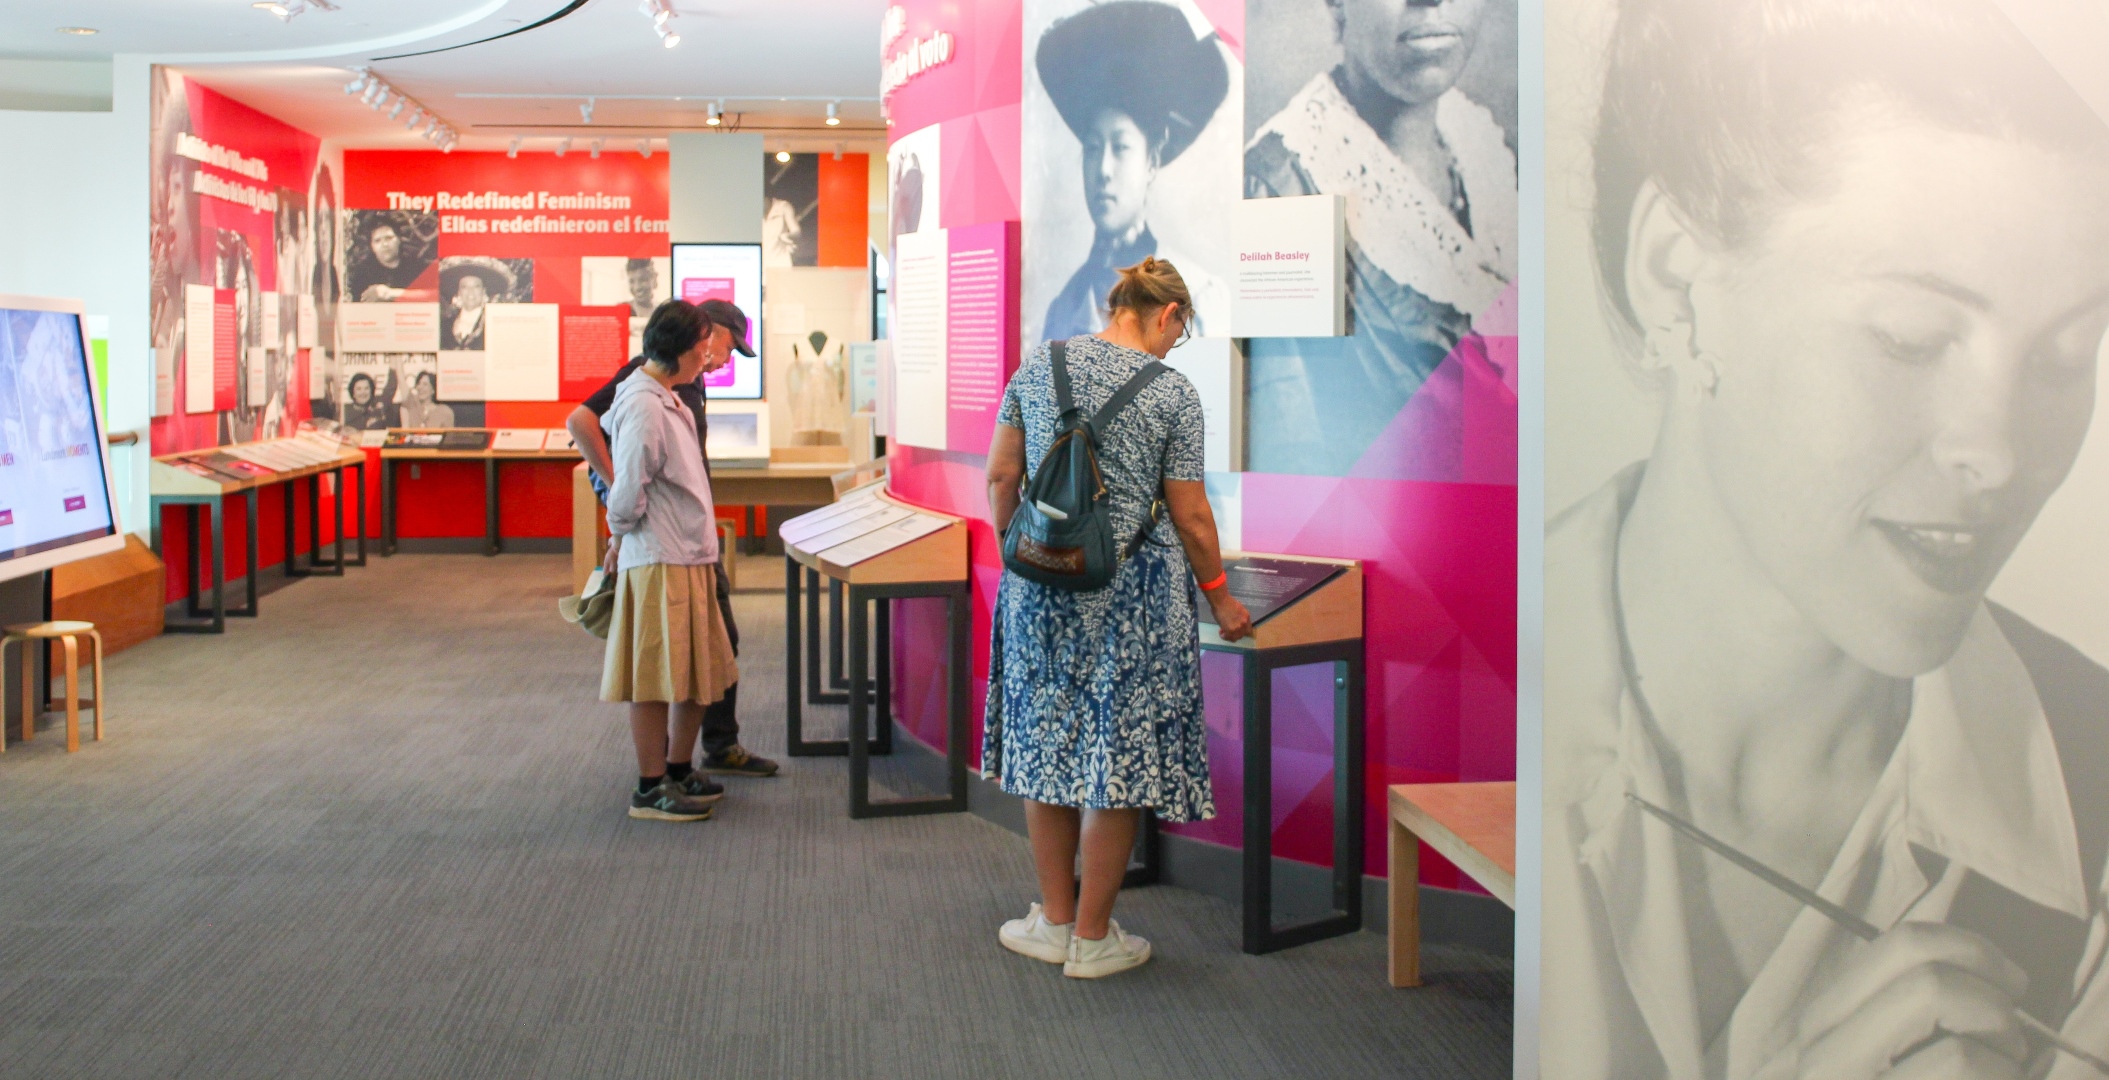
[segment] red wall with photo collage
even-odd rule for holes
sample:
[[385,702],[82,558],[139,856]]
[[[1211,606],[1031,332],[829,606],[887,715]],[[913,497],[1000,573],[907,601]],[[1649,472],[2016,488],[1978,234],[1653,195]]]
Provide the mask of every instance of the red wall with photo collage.
[[[150,421],[149,442],[153,455],[170,454],[289,434],[310,412],[306,394],[308,351],[298,349],[285,382],[291,388],[276,408],[226,408],[225,387],[246,388],[244,342],[223,341],[214,381],[222,388],[211,411],[185,412],[185,333],[210,330],[180,324],[183,285],[221,285],[222,248],[244,294],[244,309],[270,295],[307,291],[303,281],[282,281],[274,210],[224,197],[242,191],[271,196],[295,212],[307,211],[321,158],[320,139],[167,69],[157,68],[153,178],[175,180],[157,193],[153,217],[153,259],[156,296],[153,345],[173,354],[174,411]],[[232,574],[242,565],[249,529],[258,527],[259,569],[282,562],[284,537],[278,489],[260,492],[261,522],[248,522],[242,499],[230,500],[222,542]],[[161,525],[168,601],[180,600],[188,593],[183,571],[191,551],[181,509],[163,509]],[[262,164],[264,176],[175,152],[177,133]],[[295,533],[298,549],[307,550],[305,492],[301,491]],[[330,493],[322,499],[323,541],[332,541]],[[305,268],[300,252],[285,252],[288,265]],[[158,298],[165,289],[176,301],[167,311]],[[230,357],[236,369],[222,369]]]
[[[534,260],[534,303],[581,304],[581,257],[667,257],[668,156],[607,153],[597,159],[581,151],[559,158],[547,152],[511,158],[502,153],[412,151],[346,151],[345,205],[348,210],[405,209],[407,199],[426,200],[440,219],[438,258],[473,256]],[[409,466],[397,467],[398,535],[405,538],[480,537],[484,530],[483,471],[477,463],[420,464],[413,480]],[[569,463],[514,463],[501,468],[501,536],[568,538],[570,531]],[[485,194],[570,196],[582,193],[627,198],[624,209],[453,209],[440,206],[440,193],[452,196]],[[577,401],[486,402],[484,427],[560,427]],[[379,528],[379,470],[370,475],[369,514],[376,536]],[[498,231],[506,224],[539,218],[545,231]],[[607,231],[556,231],[565,222]]]

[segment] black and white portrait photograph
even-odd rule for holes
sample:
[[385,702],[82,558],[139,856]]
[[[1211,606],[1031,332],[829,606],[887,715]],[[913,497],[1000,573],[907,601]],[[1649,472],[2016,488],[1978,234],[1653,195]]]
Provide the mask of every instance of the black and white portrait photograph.
[[[2109,297],[2109,126],[2046,56],[2059,20],[2049,8],[1977,0],[1579,0],[1548,14],[1547,413],[1541,1074],[1547,1077],[2048,1077],[2063,1080],[2109,1076],[2109,922],[2103,901],[2109,836],[2109,670],[2104,670],[2100,536],[2060,510],[2109,500],[2109,476],[2090,440]],[[2064,587],[2010,588],[2016,563]]]
[[337,197],[333,172],[327,163],[318,161],[310,183],[308,252],[305,258],[306,273],[305,282],[316,311],[316,337],[308,362],[308,394],[312,416],[334,420],[337,398],[336,373],[336,306],[339,297],[340,247],[338,231],[341,221],[336,209]]
[[486,305],[493,303],[532,303],[534,260],[526,258],[502,259],[484,256],[449,256],[439,261],[438,281],[441,300],[440,323],[441,349],[445,351],[479,350],[484,349]]
[[345,300],[356,302],[431,302],[436,299],[437,280],[432,272],[437,257],[439,220],[435,212],[392,210],[346,210]]
[[1022,125],[1023,276],[1023,339],[1028,343],[1093,333],[1105,327],[1105,301],[1119,270],[1152,255],[1175,264],[1194,298],[1196,335],[1226,324],[1231,237],[1225,225],[1237,200],[1243,67],[1196,5],[1155,0],[1027,0],[1024,10],[1027,52]]
[[940,228],[941,144],[941,127],[933,124],[894,139],[887,150],[892,204],[889,219],[890,237]]
[[673,297],[669,257],[584,256],[579,258],[581,303],[588,306],[628,306],[632,318],[645,320],[658,305]]
[[765,204],[763,223],[763,261],[765,267],[818,265],[819,154],[794,152],[781,161],[776,154],[764,155]]
[[[1517,267],[1516,14],[1514,0],[1255,0],[1247,5],[1245,197],[1344,195],[1347,220],[1348,336],[1334,338],[1252,339],[1249,350],[1249,467],[1256,471],[1347,476],[1445,362],[1488,364],[1486,350],[1459,348],[1492,315],[1496,333],[1510,332]],[[1426,403],[1415,418],[1434,436],[1404,440],[1414,459],[1387,466],[1417,480],[1460,481],[1460,403],[1452,397]],[[1514,390],[1514,372],[1485,373]]]

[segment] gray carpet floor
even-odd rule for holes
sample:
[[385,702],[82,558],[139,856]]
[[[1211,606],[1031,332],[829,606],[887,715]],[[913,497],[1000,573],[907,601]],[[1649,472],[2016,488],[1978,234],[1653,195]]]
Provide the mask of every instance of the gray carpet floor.
[[[1235,906],[1172,886],[1133,890],[1121,899],[1122,925],[1153,940],[1158,958],[1138,971],[1091,983],[998,949],[994,929],[1032,899],[1025,841],[969,814],[852,823],[846,815],[843,759],[793,759],[779,779],[734,781],[715,821],[684,826],[628,820],[623,808],[635,765],[619,710],[596,702],[600,646],[554,615],[568,577],[563,556],[381,558],[341,580],[307,580],[264,597],[262,619],[233,621],[225,637],[164,637],[112,658],[110,739],[69,756],[52,726],[0,757],[0,1077],[554,1077],[1493,1077],[1510,1075],[1511,973],[1506,958],[1431,948],[1429,987],[1401,992],[1384,986],[1382,937],[1367,932],[1260,958],[1240,954]],[[781,599],[743,593],[743,718],[750,747],[776,757],[781,749]]]

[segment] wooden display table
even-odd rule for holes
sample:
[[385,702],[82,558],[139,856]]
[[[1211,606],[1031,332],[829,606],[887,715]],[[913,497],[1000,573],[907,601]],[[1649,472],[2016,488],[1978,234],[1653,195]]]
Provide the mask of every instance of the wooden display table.
[[1397,785],[1389,787],[1389,856],[1388,879],[1389,927],[1389,978],[1393,987],[1420,986],[1418,894],[1419,843],[1425,841],[1514,910],[1515,906],[1516,784],[1504,782]]
[[[1201,649],[1239,655],[1242,661],[1244,834],[1242,850],[1243,952],[1258,955],[1356,931],[1362,927],[1364,731],[1363,571],[1358,561],[1225,552],[1231,590],[1255,612],[1254,635],[1228,643],[1216,634],[1210,609],[1199,599]],[[1314,919],[1282,927],[1273,920],[1273,791],[1272,690],[1275,671],[1320,663],[1332,664],[1334,692],[1334,789],[1333,912]],[[1155,844],[1153,835],[1145,841],[1143,878],[1154,877]]]
[[[877,483],[848,493],[839,503],[783,523],[780,530],[786,549],[786,748],[792,756],[847,755],[850,766],[849,816],[859,818],[967,811],[967,774],[969,637],[972,631],[965,522],[895,501]],[[947,795],[872,800],[869,788],[869,755],[892,751],[890,601],[925,597],[947,601]],[[846,692],[838,699],[825,692],[820,682],[818,659],[818,592],[822,577],[846,593]],[[840,700],[849,706],[848,730],[843,740],[820,741],[804,739],[803,706]],[[877,702],[877,738],[870,738],[873,700]],[[875,671],[866,669],[876,643]],[[875,617],[866,613],[876,603]]]
[[[718,507],[791,506],[827,506],[836,500],[838,478],[844,474],[839,447],[807,448],[788,447],[774,450],[770,464],[763,468],[711,467],[712,499]],[[586,577],[600,563],[602,511],[590,477],[590,468],[581,461],[573,474],[572,556],[575,588],[582,588]],[[758,532],[750,512],[747,524],[747,537],[756,537]],[[815,450],[833,451],[833,455],[812,455]],[[883,463],[879,464],[877,475],[883,476]],[[871,465],[862,468],[869,475]]]
[[[337,456],[316,463],[278,469],[257,475],[200,474],[200,458],[266,452],[279,444],[303,442],[294,438],[160,456],[150,462],[150,535],[154,554],[162,555],[161,508],[170,505],[184,506],[189,550],[185,568],[187,621],[171,621],[163,628],[170,633],[224,633],[226,618],[257,616],[259,489],[281,484],[284,525],[284,571],[287,576],[341,575],[347,566],[364,565],[364,453],[356,448],[340,447]],[[226,574],[224,543],[225,501],[234,495],[245,499],[248,523],[245,548],[245,606],[229,610],[223,597]],[[333,476],[339,497],[334,501],[336,530],[334,559],[320,558],[320,478],[325,472]],[[344,469],[356,471],[358,559],[352,562],[344,554]],[[300,566],[295,553],[296,518],[294,485],[303,478],[310,481],[308,492],[310,548],[308,566]],[[212,603],[209,611],[199,603],[201,561],[200,512],[209,508],[211,516]]]
[[449,429],[389,429],[391,443],[403,436],[479,433],[485,436],[485,446],[477,449],[452,449],[441,447],[385,445],[381,448],[382,532],[381,554],[393,555],[397,547],[397,524],[396,469],[403,462],[479,461],[483,464],[485,496],[485,554],[498,555],[502,547],[499,531],[500,490],[499,473],[501,463],[523,461],[576,462],[582,458],[577,449],[500,449],[488,445],[498,429],[453,428]]

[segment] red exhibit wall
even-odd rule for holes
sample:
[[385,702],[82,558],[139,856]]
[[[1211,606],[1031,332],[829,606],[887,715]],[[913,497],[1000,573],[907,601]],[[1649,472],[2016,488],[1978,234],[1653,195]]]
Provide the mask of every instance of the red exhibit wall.
[[[1398,412],[1384,436],[1344,475],[1235,473],[1244,549],[1363,560],[1366,568],[1367,755],[1364,823],[1367,874],[1385,874],[1385,785],[1406,782],[1506,780],[1515,778],[1516,401],[1513,380],[1513,289]],[[1018,0],[908,0],[902,42],[952,35],[950,60],[915,75],[888,96],[893,139],[935,124],[941,126],[941,225],[947,228],[1020,216],[1022,5]],[[1275,853],[1322,865],[1331,862],[1331,672],[1317,667],[1280,673],[1275,684]],[[895,447],[889,488],[904,500],[968,518],[973,617],[971,753],[978,758],[989,671],[990,618],[1002,568],[983,487],[984,455]],[[1170,831],[1235,847],[1241,841],[1242,743],[1240,681],[1236,658],[1208,653],[1202,670],[1217,818]],[[911,606],[896,620],[896,714],[906,728],[932,746],[943,743],[942,616],[933,605]],[[1199,5],[1233,55],[1245,50],[1242,4],[1209,0]],[[1423,849],[1423,883],[1476,890],[1470,880],[1432,851]],[[1455,469],[1431,473],[1425,462],[1457,462]]]
[[[149,429],[150,452],[159,455],[288,435],[308,416],[308,349],[282,350],[283,339],[266,341],[260,305],[270,296],[313,293],[315,260],[331,250],[336,184],[317,138],[169,69],[153,69],[151,175],[156,194],[152,202],[152,340],[173,362],[173,413],[152,419]],[[215,399],[211,411],[186,412],[186,334],[213,330],[185,325],[182,296],[185,285],[210,285],[237,299],[233,336],[219,352],[232,358],[235,370],[215,372],[215,382],[235,386],[235,401]],[[161,515],[167,601],[181,600],[186,592],[184,566],[191,553],[182,510],[168,507]],[[280,566],[284,556],[281,490],[276,486],[260,491],[259,570]],[[228,502],[223,542],[230,574],[240,574],[250,525],[242,498]],[[246,350],[253,346],[271,350],[269,403],[250,407]],[[296,548],[308,550],[305,480],[297,493]],[[322,496],[323,541],[333,541],[333,492]],[[200,584],[210,585],[209,563]]]
[[[441,153],[434,151],[346,151],[346,208],[356,210],[417,209],[439,214],[439,259],[462,256],[534,260],[533,302],[575,305],[582,303],[582,257],[665,258],[668,254],[668,157],[608,152],[596,160],[582,150],[559,158],[546,152],[511,158],[502,153]],[[420,463],[414,479],[407,464],[396,467],[399,538],[480,538],[485,531],[483,473],[480,463]],[[508,463],[500,469],[500,533],[507,537],[569,537],[571,463]],[[561,427],[577,401],[491,401],[484,404],[483,427]],[[512,197],[529,196],[537,208],[546,200],[584,193],[618,198],[628,205],[611,209],[479,209],[473,198],[491,193]],[[369,522],[375,536],[379,528],[379,468],[369,475]],[[513,224],[543,218],[538,231]],[[556,231],[583,225],[600,231]]]

